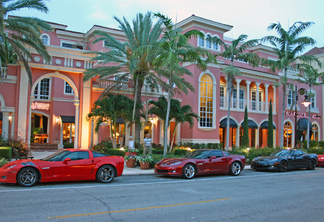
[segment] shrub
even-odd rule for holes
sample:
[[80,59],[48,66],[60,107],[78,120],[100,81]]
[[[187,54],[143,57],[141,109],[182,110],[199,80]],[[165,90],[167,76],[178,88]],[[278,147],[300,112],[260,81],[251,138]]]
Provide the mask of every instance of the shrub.
[[125,152],[119,149],[117,149],[105,148],[104,151],[105,151],[104,153],[109,155],[116,156],[124,156],[125,153],[123,153]]
[[253,158],[260,156],[268,156],[272,153],[280,149],[279,147],[275,148],[268,148],[268,147],[256,149],[257,148],[250,148],[236,147],[232,152],[233,154],[240,155],[244,155],[246,158],[246,162],[249,163],[250,163]]
[[74,148],[74,143],[63,143],[64,149]]
[[319,147],[322,148],[324,148],[324,141],[319,141],[318,144],[319,142]]
[[0,158],[0,167],[1,167],[6,164],[9,163],[9,159],[8,161],[7,159],[3,157],[4,158]]
[[0,158],[4,158],[8,160],[11,160],[12,158],[12,148],[10,147],[0,147]]
[[320,155],[324,154],[324,148],[311,148],[306,151],[308,153],[311,153],[322,154]]

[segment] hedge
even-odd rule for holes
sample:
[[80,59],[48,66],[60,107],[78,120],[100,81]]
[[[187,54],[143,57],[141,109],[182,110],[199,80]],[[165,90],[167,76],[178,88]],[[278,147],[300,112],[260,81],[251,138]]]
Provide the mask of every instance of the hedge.
[[8,159],[6,160],[11,160],[12,156],[12,148],[10,147],[0,147],[0,158],[2,157]]
[[63,143],[63,148],[65,149],[74,148],[74,143]]

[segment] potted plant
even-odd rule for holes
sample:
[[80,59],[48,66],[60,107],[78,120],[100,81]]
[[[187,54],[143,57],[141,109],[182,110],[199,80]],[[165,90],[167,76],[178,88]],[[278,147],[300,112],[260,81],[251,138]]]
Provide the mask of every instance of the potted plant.
[[141,169],[148,169],[151,162],[153,162],[153,158],[151,156],[147,155],[141,155],[143,156],[138,156],[137,159],[140,163]]
[[135,147],[129,147],[127,146],[123,149],[125,149],[125,156],[129,155],[129,154],[133,155],[137,155],[138,149],[133,148]]
[[137,156],[133,154],[129,154],[124,157],[124,158],[126,162],[127,167],[132,168],[136,167],[135,166],[136,161],[137,157]]

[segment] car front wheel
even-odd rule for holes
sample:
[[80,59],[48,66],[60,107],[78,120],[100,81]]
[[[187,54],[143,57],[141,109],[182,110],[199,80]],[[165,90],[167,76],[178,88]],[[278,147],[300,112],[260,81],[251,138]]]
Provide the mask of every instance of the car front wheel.
[[17,175],[17,182],[20,186],[29,187],[30,187],[36,184],[38,179],[38,175],[37,171],[34,168],[28,167],[21,169]]
[[287,162],[285,161],[281,161],[279,165],[279,172],[285,172],[287,170],[288,166]]
[[196,170],[193,164],[186,164],[183,169],[183,173],[182,174],[184,178],[189,179],[193,178],[195,176],[196,172]]
[[104,183],[108,183],[112,181],[114,179],[115,175],[115,169],[110,165],[102,165],[98,170],[96,176],[98,181]]
[[231,164],[229,174],[232,175],[237,176],[241,173],[242,169],[242,168],[239,162],[235,162]]
[[316,161],[314,159],[310,159],[308,163],[307,171],[308,170],[314,170],[316,166]]

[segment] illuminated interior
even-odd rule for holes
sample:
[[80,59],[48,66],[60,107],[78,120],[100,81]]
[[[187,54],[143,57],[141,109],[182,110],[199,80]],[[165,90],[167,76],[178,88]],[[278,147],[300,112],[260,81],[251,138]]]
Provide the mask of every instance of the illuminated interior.
[[286,122],[284,126],[284,146],[287,147],[292,147],[292,127],[290,123],[288,122]]
[[63,142],[67,142],[70,143],[74,142],[75,132],[75,124],[73,123],[63,123]]

